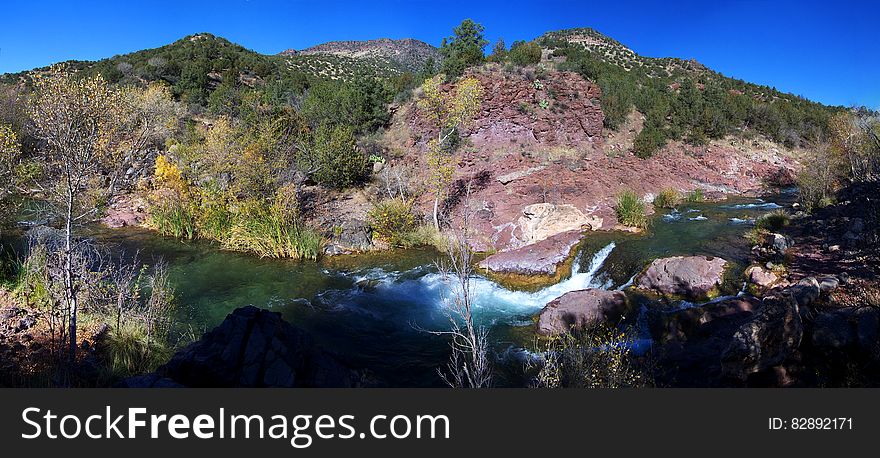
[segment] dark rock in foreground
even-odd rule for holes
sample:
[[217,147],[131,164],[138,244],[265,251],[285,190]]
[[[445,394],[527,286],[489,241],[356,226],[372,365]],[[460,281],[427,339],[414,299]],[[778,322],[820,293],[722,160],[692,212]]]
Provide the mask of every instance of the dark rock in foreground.
[[284,321],[279,313],[248,306],[234,310],[218,327],[204,335],[202,339],[177,352],[168,363],[158,369],[156,374],[130,378],[121,386],[132,387],[174,386],[179,385],[190,387],[354,387],[359,385],[358,374],[337,361],[334,357],[320,349],[304,331]]
[[573,329],[580,329],[591,324],[605,322],[616,323],[624,314],[627,305],[625,293],[618,291],[609,291],[594,289],[570,291],[547,304],[540,313],[537,326],[538,333],[545,335],[554,335],[566,332]]

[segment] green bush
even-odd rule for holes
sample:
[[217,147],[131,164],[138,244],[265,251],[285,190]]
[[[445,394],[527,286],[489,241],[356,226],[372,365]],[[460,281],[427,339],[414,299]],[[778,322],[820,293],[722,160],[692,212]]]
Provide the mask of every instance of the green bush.
[[368,171],[369,159],[357,146],[353,129],[346,126],[339,126],[331,127],[323,125],[315,132],[313,149],[307,167],[313,167],[318,170],[314,173],[315,180],[320,184],[329,188],[342,189],[347,188],[360,182],[364,179]]
[[148,221],[149,226],[153,227],[156,231],[163,235],[190,240],[194,239],[197,235],[196,213],[190,203],[178,198],[167,198],[169,199],[158,200],[151,203]]
[[697,188],[692,191],[687,193],[685,200],[690,203],[696,203],[703,202],[705,199],[703,190],[701,188]]
[[763,231],[777,232],[789,224],[790,218],[786,212],[781,210],[779,210],[760,216],[756,221],[756,228]]
[[666,141],[665,135],[662,130],[651,126],[645,126],[634,139],[633,151],[637,157],[644,159],[651,157],[654,153],[664,146]]
[[129,320],[109,333],[106,343],[110,369],[115,377],[122,378],[151,372],[169,359],[172,353],[171,349],[164,339],[149,335],[147,328],[138,320]]
[[656,196],[653,202],[654,207],[672,209],[677,207],[682,202],[682,196],[678,191],[672,188],[665,188]]
[[316,260],[321,254],[325,240],[315,231],[298,221],[296,215],[282,205],[277,198],[271,206],[255,200],[240,203],[226,238],[220,241],[223,247],[230,250],[254,253],[262,257]]
[[542,54],[542,49],[538,44],[533,42],[515,41],[508,53],[507,58],[516,65],[523,66],[538,64],[540,62]]
[[624,191],[618,196],[616,209],[617,218],[620,223],[626,226],[641,228],[647,227],[648,221],[645,212],[645,205],[641,198],[633,191]]
[[413,209],[413,202],[400,198],[391,198],[379,201],[367,215],[375,237],[393,246],[404,247],[411,246],[413,242],[412,234],[417,228],[417,219]]

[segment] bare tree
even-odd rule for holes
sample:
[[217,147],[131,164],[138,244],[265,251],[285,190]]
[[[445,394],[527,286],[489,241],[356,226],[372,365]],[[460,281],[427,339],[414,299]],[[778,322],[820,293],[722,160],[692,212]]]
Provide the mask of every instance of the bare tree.
[[473,251],[469,241],[470,209],[470,182],[466,189],[466,195],[462,208],[462,217],[459,225],[448,238],[445,260],[437,262],[437,268],[449,287],[449,292],[445,299],[445,312],[451,326],[449,331],[433,331],[434,334],[451,336],[451,355],[445,371],[438,369],[443,380],[452,387],[471,388],[489,387],[492,380],[492,372],[489,361],[489,351],[487,329],[475,323],[473,297],[471,286],[473,271]]
[[63,219],[64,245],[62,251],[64,259],[64,297],[68,311],[69,356],[71,363],[75,360],[77,341],[77,320],[79,287],[75,259],[77,252],[74,230],[77,224],[88,221],[97,214],[97,203],[106,198],[97,191],[106,188],[101,185],[109,167],[110,154],[108,144],[119,121],[117,109],[120,105],[118,92],[110,89],[101,77],[77,78],[56,67],[35,80],[36,92],[29,111],[34,124],[34,136],[42,142],[41,150],[44,154],[45,180],[38,186],[48,199],[57,205],[55,213]]

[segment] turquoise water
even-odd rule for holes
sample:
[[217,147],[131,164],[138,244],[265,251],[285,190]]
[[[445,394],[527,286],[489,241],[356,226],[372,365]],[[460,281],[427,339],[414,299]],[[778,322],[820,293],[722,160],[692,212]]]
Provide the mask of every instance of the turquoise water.
[[[161,258],[169,263],[178,301],[177,328],[202,332],[218,324],[233,309],[249,304],[280,312],[287,320],[309,331],[317,341],[354,368],[367,368],[381,384],[396,386],[440,386],[437,368],[445,365],[448,352],[447,340],[426,331],[447,329],[443,297],[450,290],[432,266],[439,254],[429,248],[331,259],[317,263],[262,259],[245,254],[225,252],[208,243],[187,242],[161,237],[142,229],[128,228],[116,230],[101,230],[95,234],[116,251],[131,255],[138,251],[140,260],[150,263]],[[787,201],[785,196],[776,196],[771,203],[755,199],[734,199],[723,202],[683,205],[678,211],[655,214],[650,230],[644,235],[603,232],[589,233],[579,248],[572,275],[557,284],[534,292],[508,290],[478,275],[473,281],[474,299],[477,320],[489,329],[501,376],[499,385],[521,385],[523,358],[527,358],[534,316],[547,302],[568,291],[586,288],[622,288],[654,258],[675,255],[703,254],[724,257],[735,264],[734,272],[741,271],[747,261],[749,246],[743,235],[751,226],[748,221]],[[729,292],[740,286],[732,281]]]

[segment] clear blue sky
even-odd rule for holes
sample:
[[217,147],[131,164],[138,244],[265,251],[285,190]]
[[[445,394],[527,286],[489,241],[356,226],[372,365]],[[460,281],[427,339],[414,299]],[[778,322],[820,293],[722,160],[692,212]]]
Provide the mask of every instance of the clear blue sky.
[[628,1],[624,0],[582,1],[460,1],[456,0],[351,2],[338,0],[312,1],[234,0],[194,1],[115,1],[3,0],[0,22],[0,73],[18,71],[70,59],[92,60],[166,44],[191,33],[210,32],[262,53],[276,53],[288,48],[302,48],[332,40],[413,37],[436,45],[466,16],[485,25],[487,38],[494,42],[500,35],[508,44],[517,39],[532,39],[549,30],[587,26],[597,29],[646,56],[693,58],[727,75],[771,86],[828,104],[847,105],[858,104],[880,109],[880,41],[877,34],[880,2],[874,1],[682,1]]

